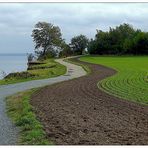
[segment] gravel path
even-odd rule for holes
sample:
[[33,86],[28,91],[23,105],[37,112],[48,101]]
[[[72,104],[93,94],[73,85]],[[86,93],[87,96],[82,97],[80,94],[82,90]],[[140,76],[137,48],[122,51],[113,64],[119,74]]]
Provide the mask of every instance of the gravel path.
[[36,113],[43,125],[49,139],[53,141],[56,144],[68,144],[72,145],[83,144],[83,145],[90,144],[94,145],[99,144],[99,145],[104,144],[126,144],[124,145],[134,144],[138,145],[143,144],[148,144],[148,106],[145,106],[125,100],[120,99],[116,97],[110,95],[98,89],[97,84],[98,81],[115,74],[117,72],[112,69],[99,65],[91,64],[78,61],[83,64],[87,64],[91,69],[92,73],[88,75],[72,80],[45,87],[32,96],[31,103],[36,109]]
[[18,129],[13,125],[11,121],[7,116],[5,106],[5,99],[6,97],[16,93],[19,92],[24,91],[29,89],[43,86],[48,85],[67,80],[85,75],[87,73],[81,67],[76,65],[65,62],[61,59],[57,59],[56,61],[66,66],[67,68],[67,73],[64,75],[58,77],[41,80],[37,80],[26,82],[14,84],[6,85],[0,85],[0,145],[12,145],[16,144],[18,133]]

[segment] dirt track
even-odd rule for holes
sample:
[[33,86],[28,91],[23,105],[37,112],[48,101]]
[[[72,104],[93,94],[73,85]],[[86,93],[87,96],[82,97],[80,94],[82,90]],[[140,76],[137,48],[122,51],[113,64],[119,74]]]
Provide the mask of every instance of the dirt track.
[[85,145],[92,144],[90,145],[124,144],[137,144],[139,145],[144,144],[148,144],[148,107],[144,106],[114,97],[98,89],[97,84],[98,81],[115,74],[114,70],[107,68],[103,66],[81,62],[88,65],[93,72],[89,75],[83,77],[52,85],[44,88],[32,96],[31,103],[36,109],[36,113],[38,117],[42,123],[47,134],[49,139],[53,141],[55,144],[66,145],[64,144],[75,145],[81,144]]

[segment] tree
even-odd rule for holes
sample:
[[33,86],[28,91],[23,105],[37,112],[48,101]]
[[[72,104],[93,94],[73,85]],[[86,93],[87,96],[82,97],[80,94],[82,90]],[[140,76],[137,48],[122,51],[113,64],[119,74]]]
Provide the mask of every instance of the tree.
[[31,53],[28,53],[27,56],[28,63],[33,61],[34,57],[35,56]]
[[60,51],[59,56],[62,57],[67,57],[72,55],[73,53],[73,52],[70,47],[69,45],[64,42],[61,44],[61,46],[62,50]]
[[86,36],[82,35],[78,35],[80,36],[76,36],[71,39],[71,44],[70,44],[74,52],[74,53],[79,54],[81,55],[83,51],[83,49],[84,51],[86,47],[87,48],[89,41]]
[[127,24],[124,23],[114,28],[110,28],[109,31],[103,32],[105,31],[97,30],[97,34],[95,35],[95,39],[90,41],[88,48],[89,53],[92,54],[115,54],[119,55],[126,54],[147,54],[148,52],[148,33],[144,32],[140,32],[142,31],[138,29],[137,30],[132,27],[131,25]]
[[136,30],[132,27],[133,26],[125,23],[123,24],[122,24],[118,26],[114,29],[115,28],[110,28],[109,33],[112,43],[113,49],[114,49],[116,54],[124,54],[125,51],[124,50],[125,43],[123,42],[128,42],[130,40],[134,37]]
[[95,37],[96,46],[97,52],[95,53],[102,54],[112,54],[113,52],[112,48],[112,44],[109,32],[104,32],[100,30],[97,30],[97,33]]
[[72,55],[73,53],[69,44],[67,44],[64,40],[61,44],[61,50],[59,54],[59,57],[66,57]]
[[90,41],[88,45],[88,52],[91,54],[98,54],[97,51],[96,47],[97,49],[96,45],[96,41],[92,39],[90,39]]
[[[59,46],[60,48],[60,45],[62,41],[62,35],[59,27],[57,26],[53,26],[55,25],[45,22],[39,22],[35,25],[35,29],[33,29],[31,37],[32,35],[33,39],[34,43],[35,41],[35,52],[38,56],[42,58],[46,58],[51,56],[55,56],[55,51]],[[49,55],[50,54],[52,55]]]
[[133,41],[132,52],[135,54],[148,54],[148,33],[142,32],[138,33],[133,39]]

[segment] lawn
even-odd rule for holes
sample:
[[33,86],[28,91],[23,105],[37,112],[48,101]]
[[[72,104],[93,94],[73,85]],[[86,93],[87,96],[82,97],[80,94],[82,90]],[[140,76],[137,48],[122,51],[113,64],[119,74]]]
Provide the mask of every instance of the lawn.
[[126,99],[144,104],[148,104],[148,56],[101,56],[95,57],[91,56],[87,56],[85,57],[81,57],[80,60],[85,61],[92,63],[99,64],[115,69],[117,72],[116,74],[103,80],[98,83],[98,86],[104,90],[105,91],[115,96],[117,96],[121,98]]
[[35,65],[30,66],[30,69],[24,72],[30,73],[29,74],[31,75],[26,77],[20,76],[22,77],[16,76],[17,77],[12,76],[8,78],[1,80],[0,81],[0,85],[15,83],[28,81],[33,80],[43,79],[48,78],[55,77],[63,74],[66,73],[66,68],[65,66],[60,64],[54,61],[56,60],[52,59],[49,59],[41,62],[43,62],[43,64]]

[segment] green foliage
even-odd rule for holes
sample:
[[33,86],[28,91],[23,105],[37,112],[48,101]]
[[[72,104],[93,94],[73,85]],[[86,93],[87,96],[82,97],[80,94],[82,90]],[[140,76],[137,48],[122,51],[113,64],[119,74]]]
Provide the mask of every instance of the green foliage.
[[59,56],[60,57],[67,57],[73,55],[73,52],[69,45],[64,42],[61,44],[61,46],[62,50],[60,51]]
[[141,32],[136,36],[135,36],[133,40],[133,44],[132,45],[134,46],[131,47],[133,51],[134,54],[148,54],[148,33]]
[[98,42],[97,44],[96,40],[91,39],[89,43],[88,44],[88,52],[91,54],[96,54],[100,53],[100,54],[102,53],[98,51],[99,49],[97,51],[97,46]]
[[[38,54],[38,60],[44,61],[44,60],[56,57],[57,55],[57,51],[53,49],[50,49],[46,51],[44,55],[41,53]],[[36,53],[37,53],[37,52],[36,51]]]
[[59,48],[61,43],[63,39],[62,40],[62,35],[59,27],[57,26],[53,26],[55,25],[45,22],[39,22],[35,25],[35,29],[32,32],[33,41],[35,42],[35,51],[36,53],[39,57],[39,59],[46,59],[50,57],[54,57],[56,54],[56,49],[58,49]]
[[118,26],[115,28],[110,28],[110,30],[106,32],[104,32],[100,30],[98,31],[97,29],[97,33],[94,40],[92,38],[91,40],[88,47],[88,50],[90,54],[115,54],[119,55],[126,54],[148,54],[148,47],[147,49],[148,43],[148,33],[142,32],[143,31],[134,29],[131,25],[127,24],[123,24],[119,26]]
[[79,55],[82,55],[83,49],[84,51],[86,47],[87,48],[89,41],[86,36],[82,35],[78,35],[80,36],[76,36],[71,39],[71,43],[70,44],[74,52],[75,53]]
[[29,62],[33,61],[34,57],[35,56],[31,53],[29,54],[28,52],[27,57],[28,62]]
[[27,71],[25,72],[17,72],[8,74],[5,78],[4,76],[4,80],[15,79],[22,79],[33,78],[37,76],[33,74],[32,74]]
[[7,109],[7,111],[9,115],[12,119],[14,123],[18,126],[20,130],[19,135],[19,139],[18,143],[20,144],[29,145],[48,145],[53,143],[49,142],[43,129],[43,127],[39,121],[37,120],[36,116],[33,111],[33,107],[30,104],[30,98],[32,94],[37,90],[35,89],[24,92],[20,93],[19,93],[15,95],[11,96],[6,99]]
[[114,75],[105,79],[100,82],[99,82],[98,86],[107,92],[113,95],[133,101],[135,101],[144,104],[148,104],[148,71],[147,67],[148,63],[148,57],[146,56],[134,56],[136,57],[130,56],[115,56],[105,57],[107,56],[98,57],[86,56],[88,57],[83,57],[79,58],[83,61],[86,61],[92,63],[104,65],[108,67],[110,67],[116,70],[117,72],[118,73]]

